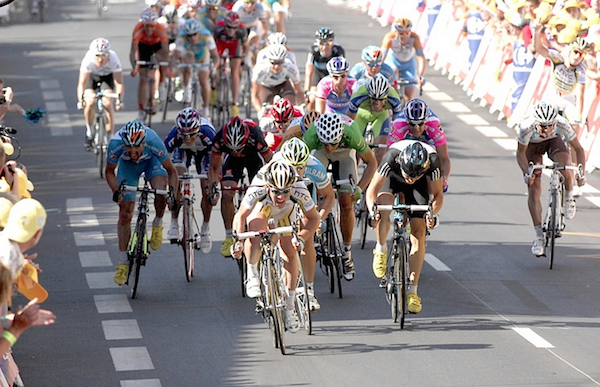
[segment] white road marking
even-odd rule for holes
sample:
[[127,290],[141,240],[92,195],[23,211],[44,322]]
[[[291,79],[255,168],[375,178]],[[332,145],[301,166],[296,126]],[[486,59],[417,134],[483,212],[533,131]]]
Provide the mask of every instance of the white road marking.
[[74,232],[75,242],[76,246],[90,246],[105,245],[104,237],[102,233],[98,231],[91,231],[89,232]]
[[40,85],[41,89],[47,90],[50,89],[60,89],[60,83],[57,81],[59,80],[40,80]]
[[99,267],[112,266],[112,262],[109,256],[108,251],[88,251],[84,252],[79,252],[79,256],[80,262],[82,267]]
[[475,114],[457,114],[456,117],[467,124],[471,126],[475,126],[476,125],[480,126],[489,125],[489,124],[486,120]]
[[132,309],[129,300],[125,294],[109,294],[107,295],[95,295],[94,300],[98,313],[123,313],[132,312]]
[[453,113],[471,113],[471,109],[470,109],[465,105],[463,103],[457,102],[441,102],[441,104],[444,108]]
[[493,126],[474,126],[475,131],[476,130],[485,136],[491,138],[507,138],[508,136],[506,133],[497,127]]
[[152,370],[154,367],[146,347],[123,347],[119,348],[110,348],[110,352],[116,372],[117,371]]
[[134,319],[123,319],[119,320],[108,320],[102,321],[102,325],[106,341],[107,340],[114,340],[137,339],[141,339],[142,335],[136,320]]
[[92,199],[88,197],[83,198],[70,198],[66,200],[67,214],[78,212],[84,212],[88,213],[93,212],[94,209],[92,203]]
[[146,379],[144,380],[121,380],[120,383],[120,387],[162,387],[162,386],[159,379]]
[[45,105],[46,109],[46,111],[50,113],[67,111],[67,106],[65,102],[66,101],[46,101]]
[[515,139],[506,139],[494,138],[493,141],[499,145],[504,149],[510,151],[516,152],[517,148],[517,140]]
[[517,333],[528,341],[532,344],[537,348],[554,348],[554,346],[537,334],[530,328],[525,328],[513,327],[512,329]]
[[436,270],[439,271],[451,271],[451,269],[440,260],[432,254],[426,252],[425,257],[425,262],[426,262]]
[[437,91],[435,92],[428,92],[428,95],[427,95],[430,100],[433,100],[438,102],[443,101],[453,101],[453,99],[451,96],[444,92]]
[[116,288],[120,287],[114,281],[114,272],[101,272],[99,273],[87,273],[85,274],[89,289],[97,289]]
[[57,100],[64,101],[64,95],[62,91],[60,90],[49,90],[47,91],[43,91],[42,94],[44,100],[52,100],[56,101]]
[[99,222],[95,214],[83,214],[79,215],[69,215],[69,225],[72,227],[82,227],[99,226]]

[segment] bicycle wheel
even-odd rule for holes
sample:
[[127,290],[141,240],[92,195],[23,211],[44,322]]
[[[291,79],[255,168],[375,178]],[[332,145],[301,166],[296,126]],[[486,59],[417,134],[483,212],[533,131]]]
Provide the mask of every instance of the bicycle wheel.
[[398,243],[396,239],[394,239],[391,250],[389,250],[387,259],[388,265],[386,276],[386,293],[391,309],[392,319],[394,323],[398,322],[399,313],[401,313],[401,309],[400,305],[401,301],[401,297],[399,297],[398,287],[400,275],[398,255]]
[[105,167],[107,142],[106,133],[106,120],[104,116],[101,116],[97,118],[95,134],[94,143],[95,141],[95,150],[96,160],[100,176],[100,178],[104,178]]
[[192,83],[192,92],[191,107],[192,107],[197,110],[198,108],[198,82],[194,81]]
[[557,189],[551,192],[551,196],[549,212],[548,227],[546,233],[546,244],[549,248],[548,256],[549,260],[549,269],[553,268],[554,255],[555,251],[555,245],[557,226],[558,195]]
[[281,353],[285,355],[286,353],[284,336],[285,328],[282,308],[286,306],[282,301],[282,297],[279,286],[275,267],[272,260],[268,258],[267,263],[267,276],[270,307],[271,306],[273,321],[274,346],[280,348]]
[[[309,335],[312,334],[312,327],[311,314],[310,301],[308,295],[308,290],[306,284],[305,278],[302,270],[300,270],[298,278],[298,282],[295,295],[296,295],[295,305],[296,309],[299,319],[300,325]],[[297,256],[299,265],[301,265],[300,255]]]
[[166,83],[166,90],[167,88],[165,100],[160,102],[164,105],[162,107],[163,109],[162,122],[164,123],[166,120],[169,102],[171,102],[172,98],[173,90],[173,78],[171,77],[167,77],[165,81]]
[[328,242],[328,250],[331,261],[332,271],[331,269],[330,284],[330,290],[333,285],[331,282],[333,281],[337,283],[339,298],[343,298],[342,283],[343,272],[342,263],[342,259],[343,253],[341,247],[341,239],[332,217],[329,221],[328,228],[329,235]]
[[245,118],[250,118],[252,113],[251,92],[251,79],[250,68],[245,65],[242,68],[241,80],[240,81],[239,105],[244,108]]
[[104,0],[96,0],[96,4],[97,12],[98,16],[101,16],[102,14],[104,4]]
[[186,280],[190,282],[194,272],[194,233],[192,227],[192,218],[191,213],[192,209],[190,205],[189,199],[185,199],[183,206],[183,223],[182,244],[184,259],[184,263],[186,276]]
[[400,326],[403,330],[405,322],[405,317],[407,313],[407,303],[408,277],[408,252],[407,243],[403,236],[400,240],[400,250],[401,254],[398,258],[398,264],[400,265],[400,269],[397,274],[400,281],[399,286],[397,286],[399,298],[400,302],[398,307],[399,311],[400,319]]
[[144,249],[143,244],[147,241],[147,237],[145,233],[140,239],[137,229],[132,238],[132,242],[134,245],[133,252],[129,254],[130,266],[129,274],[133,274],[133,283],[131,287],[131,298],[135,299],[137,295],[137,289],[139,281],[140,271],[142,264],[143,266]]
[[363,193],[363,199],[360,200],[359,204],[358,221],[357,223],[359,228],[360,234],[360,239],[361,249],[365,249],[364,248],[366,241],[367,228],[368,224],[368,212],[366,206],[366,201],[364,200],[365,196],[365,193]]
[[219,123],[219,127],[222,127],[225,123],[229,121],[230,117],[230,111],[229,113],[230,105],[229,92],[230,88],[228,78],[221,78],[219,85],[218,95],[219,117],[218,119]]

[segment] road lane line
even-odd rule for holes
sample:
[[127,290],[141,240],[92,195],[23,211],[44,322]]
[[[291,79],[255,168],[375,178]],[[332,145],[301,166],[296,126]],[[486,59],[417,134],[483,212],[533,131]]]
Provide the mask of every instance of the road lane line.
[[116,371],[154,370],[155,369],[146,347],[121,347],[117,348],[109,348],[113,363]]
[[92,200],[89,196],[84,198],[70,198],[66,200],[67,215],[74,212],[78,212],[93,213],[94,209],[92,204]]
[[132,312],[132,309],[129,300],[125,294],[108,294],[106,295],[95,295],[94,300],[98,313],[102,314],[105,313],[127,313]]
[[90,289],[97,289],[116,288],[120,287],[114,281],[114,272],[101,272],[87,273],[85,274],[88,285]]
[[432,254],[426,252],[425,257],[425,261],[436,270],[439,271],[451,271],[451,269],[440,260]]
[[142,335],[138,325],[137,320],[133,319],[122,319],[120,320],[106,320],[102,321],[102,325],[106,341],[107,340],[115,340],[138,339],[142,339]]
[[162,386],[159,379],[146,379],[144,380],[121,380],[120,383],[120,387],[162,387]]
[[108,253],[108,251],[87,251],[85,252],[79,252],[79,256],[80,262],[82,267],[104,267],[108,266],[112,267],[112,262]]
[[99,226],[99,222],[95,214],[81,214],[77,215],[69,215],[69,225],[72,227],[84,227]]
[[532,344],[537,348],[554,348],[554,346],[550,343],[537,334],[530,328],[525,328],[513,327],[512,329],[517,333],[528,341]]
[[88,232],[73,232],[76,246],[92,246],[105,245],[105,241],[102,232],[98,231],[92,231]]
[[455,116],[468,125],[473,126],[487,126],[491,125],[487,121],[476,114],[459,114]]

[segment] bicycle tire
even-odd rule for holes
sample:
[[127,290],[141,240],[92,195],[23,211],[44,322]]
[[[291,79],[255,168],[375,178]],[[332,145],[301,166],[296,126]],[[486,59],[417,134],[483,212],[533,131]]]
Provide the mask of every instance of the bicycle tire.
[[229,83],[227,77],[220,79],[219,86],[218,94],[219,117],[219,127],[222,127],[225,123],[229,121],[230,117],[229,106],[230,105],[229,100]]
[[100,18],[102,16],[103,6],[103,0],[96,0],[96,3],[97,13]]
[[138,230],[137,226],[133,237],[135,245],[134,246],[133,253],[130,257],[130,268],[129,272],[133,274],[133,283],[131,287],[131,298],[135,299],[137,295],[137,289],[139,282],[140,273],[144,251],[143,244],[147,237],[145,232],[140,240]]
[[386,292],[389,304],[390,304],[392,319],[394,323],[398,323],[400,299],[398,296],[398,287],[397,285],[399,276],[398,275],[398,242],[395,238],[393,241],[392,247],[389,251],[387,260],[388,264],[386,284]]
[[409,253],[407,247],[407,242],[402,236],[399,242],[400,246],[401,256],[399,260],[400,265],[401,265],[399,274],[401,279],[400,288],[400,305],[399,303],[400,311],[400,328],[403,329],[405,324],[405,319],[407,312],[407,301],[408,279],[408,263]]
[[197,110],[198,108],[198,83],[194,81],[192,83],[192,90],[191,107],[192,107]]
[[163,109],[162,122],[163,124],[166,120],[169,102],[172,100],[173,86],[173,78],[171,77],[167,77],[165,81],[166,83],[166,94],[165,101],[161,101],[163,105]]
[[192,230],[192,221],[190,213],[191,210],[189,200],[185,198],[183,206],[183,221],[182,244],[184,258],[184,262],[186,278],[187,282],[190,282],[193,276],[194,268],[194,236]]
[[364,249],[366,241],[366,237],[368,225],[368,212],[366,208],[365,193],[363,193],[363,199],[361,199],[359,209],[359,220],[358,224],[360,232],[360,241],[361,249]]
[[285,305],[280,301],[282,300],[275,267],[272,260],[268,258],[267,263],[267,272],[268,290],[272,312],[274,341],[275,347],[280,349],[281,353],[285,355],[286,354],[284,334],[285,330],[282,309]]
[[245,285],[247,278],[247,261],[244,253],[242,256],[239,260],[236,260],[238,265],[240,275],[241,289],[241,293],[242,297],[247,297]]
[[341,239],[336,228],[336,224],[331,217],[329,221],[328,227],[328,231],[331,237],[328,240],[328,246],[329,254],[333,268],[331,281],[337,282],[337,285],[339,298],[343,298],[342,283],[341,279],[343,277],[342,260],[343,253],[340,245]]
[[558,191],[554,189],[551,193],[551,202],[550,202],[548,226],[546,233],[547,245],[549,244],[549,252],[548,256],[549,260],[549,269],[553,269],[553,264],[555,252],[555,242],[556,238],[557,224],[558,196]]
[[97,164],[99,171],[100,178],[104,178],[106,155],[107,143],[106,132],[106,120],[104,116],[97,117],[97,124],[95,136],[94,140],[96,144],[96,158]]
[[242,73],[240,81],[240,92],[239,96],[240,100],[239,106],[243,106],[246,117],[244,118],[251,118],[252,109],[252,105],[250,97],[251,93],[251,79],[250,68],[247,66],[242,66]]
[[329,218],[331,218],[331,214],[327,216],[326,225],[327,228],[323,235],[323,239],[321,244],[321,248],[323,252],[323,262],[322,262],[326,269],[326,274],[328,278],[328,282],[330,293],[334,294],[335,290],[335,271],[332,256],[332,254],[335,254],[335,250],[332,250],[330,240],[334,240],[333,239],[332,233],[330,225],[334,222]]
[[[296,289],[297,289],[295,294],[296,298],[295,303],[297,313],[299,318],[300,326],[304,328],[308,335],[312,335],[312,325],[311,312],[310,301],[308,295],[308,289],[306,285],[306,281],[302,270],[300,270],[298,277],[298,283]],[[297,257],[299,265],[301,265],[300,257],[298,252]]]

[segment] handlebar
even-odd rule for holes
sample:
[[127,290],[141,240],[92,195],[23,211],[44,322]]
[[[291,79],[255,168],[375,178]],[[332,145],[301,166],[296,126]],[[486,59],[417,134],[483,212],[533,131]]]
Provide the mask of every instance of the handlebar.
[[118,93],[112,92],[105,92],[101,90],[95,93],[84,93],[83,96],[85,98],[100,98],[104,97],[111,98],[115,98],[119,99],[120,95]]
[[182,180],[201,179],[208,179],[208,178],[207,174],[183,174],[178,176],[179,179]]
[[157,189],[146,187],[131,186],[123,185],[123,190],[127,191],[131,191],[148,192],[153,194],[164,195],[169,195],[170,191],[169,190],[165,190]]
[[531,161],[529,164],[528,174],[530,175],[536,170],[548,169],[553,170],[570,170],[577,171],[580,176],[584,176],[582,163],[577,165],[579,166],[559,165],[556,162],[552,165],[535,164]]
[[408,205],[404,204],[390,205],[377,205],[377,203],[374,203],[374,212],[381,211],[391,211],[393,210],[410,212],[427,211],[431,210],[429,205]]
[[261,237],[268,235],[280,234],[287,233],[295,233],[295,230],[293,226],[286,226],[282,227],[279,227],[272,229],[267,230],[251,231],[238,234],[234,232],[234,240],[241,240],[250,238]]

